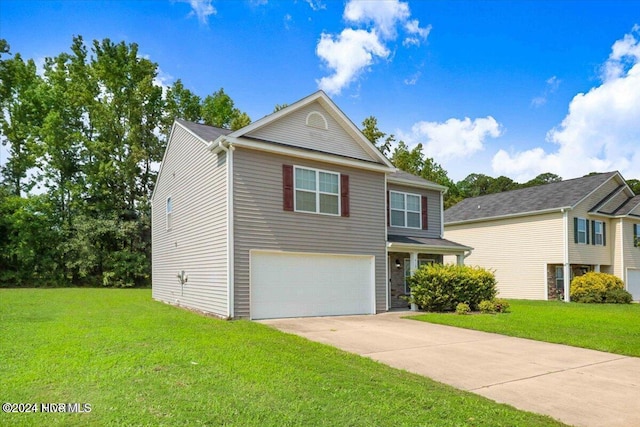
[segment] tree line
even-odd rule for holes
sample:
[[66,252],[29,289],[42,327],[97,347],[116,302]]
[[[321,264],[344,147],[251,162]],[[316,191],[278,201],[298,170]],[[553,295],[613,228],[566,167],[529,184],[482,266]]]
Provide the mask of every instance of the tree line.
[[40,70],[33,59],[24,60],[19,53],[12,53],[8,41],[0,40],[0,135],[9,155],[0,171],[0,286],[103,286],[126,287],[149,285],[150,275],[150,197],[174,117],[178,117],[219,127],[238,129],[251,123],[249,116],[235,107],[232,99],[222,88],[203,99],[186,89],[180,80],[165,88],[157,82],[158,65],[140,55],[137,44],[115,43],[107,39],[87,45],[81,37],[74,37],[69,51],[46,59]]
[[[250,117],[235,106],[231,98],[222,88],[203,98],[186,88],[179,79],[169,86],[158,84],[158,65],[140,55],[137,44],[115,43],[108,39],[96,40],[88,46],[79,35],[74,37],[69,51],[46,59],[40,70],[33,59],[24,60],[19,53],[12,53],[6,40],[0,39],[0,139],[9,154],[0,171],[0,286],[103,286],[122,287],[149,286],[151,270],[150,198],[173,121],[177,118],[235,130],[252,123]],[[447,187],[445,209],[464,198],[559,181],[559,176],[547,173],[521,184],[503,176],[496,178],[474,173],[454,184],[446,170],[432,158],[424,156],[422,143],[412,148],[379,130],[376,118],[370,115],[362,123],[362,132],[396,167]],[[640,182],[631,179],[630,184],[636,193],[640,192]],[[288,104],[275,104],[274,111],[285,108]]]

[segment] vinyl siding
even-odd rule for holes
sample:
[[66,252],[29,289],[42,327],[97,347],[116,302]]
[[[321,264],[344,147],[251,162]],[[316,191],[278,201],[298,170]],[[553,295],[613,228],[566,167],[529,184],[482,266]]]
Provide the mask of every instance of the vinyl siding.
[[[633,240],[633,229],[630,227],[630,235],[625,236],[624,233],[625,226],[623,219],[613,219],[611,222],[611,244],[613,245],[612,250],[612,262],[613,264],[611,273],[621,278],[624,278],[624,261],[623,259],[625,251],[629,251],[627,247],[630,244],[624,240]],[[631,241],[631,247],[633,244]]]
[[469,257],[464,260],[466,265],[475,265],[494,270],[500,297],[542,300],[546,298],[547,279],[546,278],[547,264],[563,264],[563,221],[562,214],[558,212],[548,214],[475,223],[445,226],[445,239],[463,242],[474,249]]
[[[304,252],[371,255],[375,256],[376,308],[378,312],[386,310],[386,275],[385,230],[386,218],[384,210],[385,196],[385,179],[384,174],[288,157],[245,149],[237,148],[234,154],[234,221],[235,259],[235,317],[249,317],[250,265],[249,250],[260,249]],[[283,211],[282,180],[282,164],[316,168],[349,175],[350,197],[350,218],[288,211]]]
[[[277,121],[251,132],[247,136],[285,144],[307,148],[369,161],[376,160],[360,146],[317,101],[307,106],[291,113]],[[328,122],[328,130],[320,129],[306,125],[306,119],[308,114],[315,111],[322,114]]]
[[[633,224],[640,224],[640,218],[632,219],[625,218],[622,222],[623,242],[624,269],[631,268],[640,268],[640,247],[635,247],[633,241],[634,234],[633,233]],[[625,281],[625,275],[619,276]]]
[[[179,125],[175,125],[171,140],[168,146],[154,193],[152,213],[152,294],[154,299],[186,306],[222,316],[227,316],[227,280],[226,159],[224,153],[218,156],[206,149],[205,144],[186,131]],[[171,231],[166,229],[166,198],[171,196],[173,207]],[[182,291],[177,275],[183,269],[188,275],[188,280]]]
[[[609,194],[619,186],[616,180],[609,180],[601,187],[594,192],[569,212],[569,262],[572,264],[599,265],[611,265],[613,257],[614,247],[610,238],[612,227],[612,221],[606,218],[589,215],[589,211],[600,202]],[[591,244],[592,240],[591,226],[589,226],[589,244],[575,244],[574,218],[584,218],[590,221],[596,220],[604,222],[606,230],[606,246]]]
[[428,230],[420,229],[388,226],[388,233],[393,235],[402,236],[408,236],[434,238],[441,238],[441,232],[442,216],[440,191],[422,189],[418,188],[388,183],[388,190],[421,195],[426,196],[428,201],[427,205],[428,211]]

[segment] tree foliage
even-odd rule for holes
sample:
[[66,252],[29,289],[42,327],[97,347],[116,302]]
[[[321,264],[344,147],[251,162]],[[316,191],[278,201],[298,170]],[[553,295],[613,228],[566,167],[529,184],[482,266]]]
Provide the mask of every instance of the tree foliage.
[[123,287],[148,285],[150,276],[150,196],[172,123],[177,118],[235,129],[248,125],[251,121],[248,115],[235,107],[232,99],[221,89],[201,100],[178,80],[166,89],[157,83],[158,65],[140,55],[137,44],[116,43],[106,39],[87,45],[80,36],[74,37],[69,51],[45,59],[42,72],[38,74],[34,60],[25,60],[18,54],[11,54],[8,42],[0,39],[0,126],[2,143],[8,147],[9,156],[1,171],[0,200],[0,251],[0,286],[99,285]]

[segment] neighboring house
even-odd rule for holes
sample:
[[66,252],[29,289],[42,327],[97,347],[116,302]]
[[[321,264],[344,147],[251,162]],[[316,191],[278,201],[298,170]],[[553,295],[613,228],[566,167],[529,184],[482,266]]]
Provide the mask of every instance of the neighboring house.
[[474,252],[467,260],[468,264],[494,269],[500,296],[508,298],[537,299],[569,299],[570,279],[589,271],[598,271],[613,274],[622,279],[635,300],[640,299],[640,196],[635,196],[619,172],[609,172],[533,187],[466,199],[445,211],[445,238],[459,239],[474,247]]
[[321,90],[235,132],[180,120],[174,123],[152,198],[152,279],[153,298],[230,318],[264,318],[375,313],[408,304],[400,297],[406,294],[405,276],[424,262],[442,262],[443,255],[455,255],[461,263],[471,248],[443,240],[442,195],[446,188],[409,174],[399,172]]

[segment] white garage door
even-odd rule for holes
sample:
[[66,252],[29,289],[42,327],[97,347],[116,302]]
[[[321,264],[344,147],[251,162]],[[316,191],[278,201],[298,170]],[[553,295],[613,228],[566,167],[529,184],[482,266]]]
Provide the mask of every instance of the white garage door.
[[633,300],[637,301],[640,300],[640,269],[627,269],[627,290],[632,294]]
[[255,251],[251,252],[251,280],[250,307],[252,319],[359,314],[371,314],[375,312],[374,297],[374,256],[337,255]]

